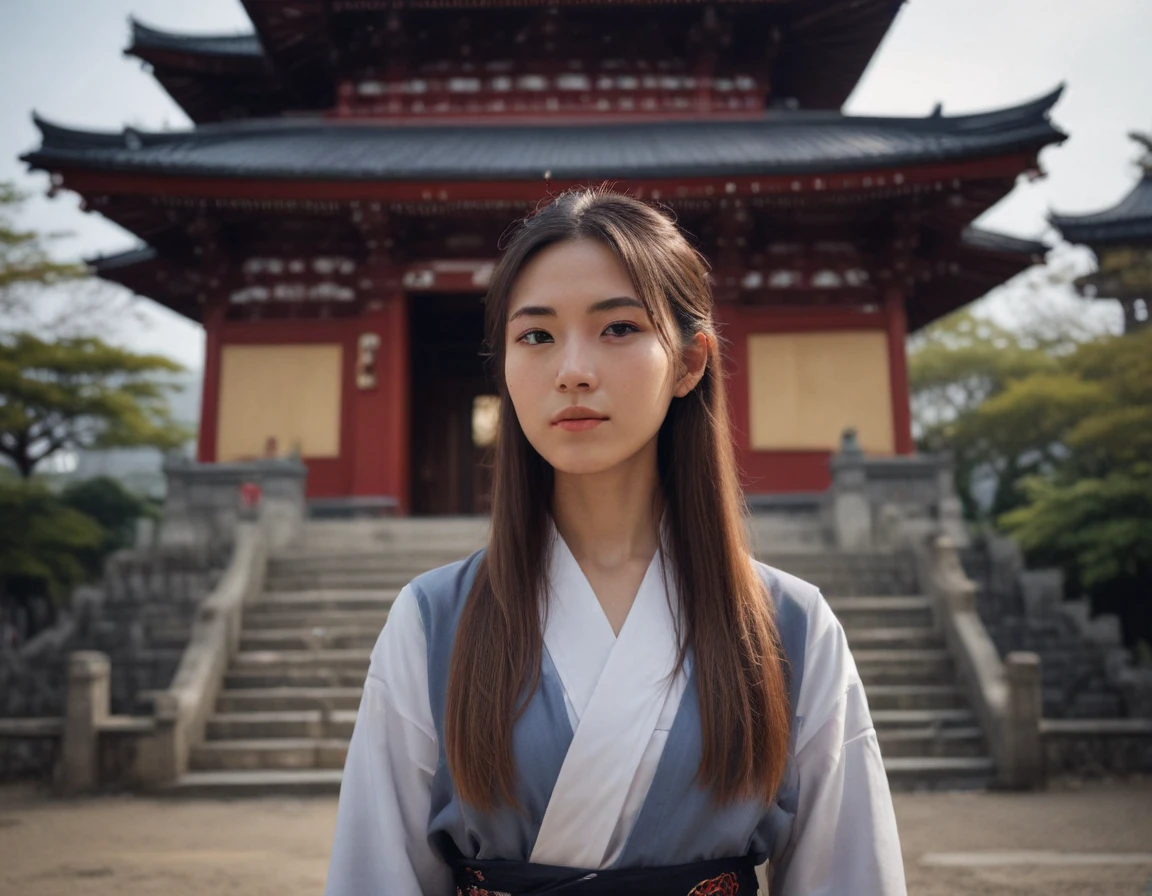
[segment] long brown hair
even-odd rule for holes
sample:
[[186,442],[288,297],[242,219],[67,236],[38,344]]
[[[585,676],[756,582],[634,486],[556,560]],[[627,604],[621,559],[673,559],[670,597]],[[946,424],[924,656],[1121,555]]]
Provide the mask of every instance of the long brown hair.
[[559,242],[591,237],[615,251],[638,292],[670,357],[682,368],[682,349],[701,331],[710,337],[704,378],[684,398],[674,398],[657,436],[660,494],[683,615],[680,663],[691,647],[700,702],[703,750],[698,779],[722,801],[745,797],[773,799],[786,763],[790,718],[783,656],[769,596],[750,560],[744,501],[735,460],[706,264],[670,219],[641,201],[604,190],[579,189],[566,192],[520,224],[494,272],[485,302],[487,349],[500,400],[489,541],[461,617],[451,659],[446,708],[446,754],[456,788],[463,800],[481,809],[516,804],[512,729],[538,685],[543,646],[540,601],[546,599],[546,554],[553,471],[526,438],[514,412],[503,376],[506,321],[512,286],[523,266],[543,248]]

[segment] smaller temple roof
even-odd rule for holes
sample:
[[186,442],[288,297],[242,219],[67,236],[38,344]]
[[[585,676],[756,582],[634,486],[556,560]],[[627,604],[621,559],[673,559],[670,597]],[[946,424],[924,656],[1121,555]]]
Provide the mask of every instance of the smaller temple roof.
[[1006,254],[1030,256],[1038,263],[1043,260],[1043,257],[1051,247],[1041,241],[1025,239],[973,227],[969,227],[962,232],[962,241],[965,245],[975,249]]
[[135,19],[131,19],[132,43],[124,52],[147,60],[155,51],[197,56],[217,56],[240,57],[263,61],[265,54],[256,33],[197,35],[170,32],[147,26]]
[[256,34],[181,35],[153,28],[132,19],[132,41],[124,52],[147,63],[159,83],[195,123],[280,114],[292,102],[282,80],[272,67]]
[[344,123],[318,117],[230,122],[201,126],[191,131],[98,133],[65,128],[34,117],[44,139],[41,147],[21,157],[32,167],[53,170],[73,169],[202,177],[328,180],[537,180],[547,172],[555,179],[817,174],[953,161],[1035,151],[1066,136],[1049,121],[1048,112],[1061,93],[1059,89],[1033,102],[987,113],[947,117],[937,114],[922,118],[853,117],[834,112],[775,110],[756,121],[692,121],[587,125],[391,125]]
[[158,254],[154,247],[145,245],[136,248],[108,255],[102,255],[88,260],[87,264],[96,272],[102,275],[121,269],[129,268],[149,263],[158,259]]
[[1049,217],[1050,222],[1069,242],[1093,245],[1104,245],[1148,240],[1152,238],[1152,137],[1134,133],[1129,136],[1145,148],[1146,154],[1139,164],[1142,170],[1142,177],[1133,188],[1119,203],[1108,209],[1095,213],[1083,215],[1058,215],[1053,213]]

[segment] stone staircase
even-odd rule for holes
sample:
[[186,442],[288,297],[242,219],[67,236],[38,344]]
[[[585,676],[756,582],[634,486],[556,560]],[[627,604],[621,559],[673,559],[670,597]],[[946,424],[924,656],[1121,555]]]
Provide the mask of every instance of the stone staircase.
[[239,652],[230,665],[203,743],[190,754],[190,770],[169,792],[199,796],[337,793],[372,648],[386,619],[390,605],[401,588],[419,573],[464,557],[485,542],[487,518],[309,521],[301,547],[291,555],[270,558],[262,599],[245,609]]
[[962,688],[958,685],[954,666],[941,635],[933,629],[930,598],[920,595],[911,559],[899,554],[878,552],[850,553],[825,551],[783,554],[775,552],[760,559],[818,585],[844,628],[865,689],[892,790],[981,788],[990,785],[995,771],[986,740]]
[[[189,772],[169,790],[173,793],[201,796],[336,793],[371,650],[398,590],[419,573],[467,555],[484,541],[488,521],[482,518],[310,521],[302,547],[292,555],[270,559],[263,597],[245,610],[239,653],[230,665],[203,743],[192,750]],[[985,786],[993,773],[984,738],[954,678],[953,663],[931,625],[930,601],[918,594],[913,571],[902,556],[878,553],[856,554],[806,550],[760,558],[820,586],[844,626],[866,690],[892,789]]]

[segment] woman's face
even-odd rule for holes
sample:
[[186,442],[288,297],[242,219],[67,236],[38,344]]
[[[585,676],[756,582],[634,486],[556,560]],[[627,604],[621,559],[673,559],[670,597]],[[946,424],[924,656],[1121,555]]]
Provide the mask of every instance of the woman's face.
[[[540,251],[521,271],[512,288],[506,321],[505,378],[519,422],[529,442],[558,473],[583,474],[607,471],[635,455],[656,437],[674,395],[684,395],[700,378],[692,372],[676,383],[671,361],[626,271],[610,248],[596,240],[582,239],[554,244]],[[585,420],[557,421],[558,414],[579,405],[586,409]]]

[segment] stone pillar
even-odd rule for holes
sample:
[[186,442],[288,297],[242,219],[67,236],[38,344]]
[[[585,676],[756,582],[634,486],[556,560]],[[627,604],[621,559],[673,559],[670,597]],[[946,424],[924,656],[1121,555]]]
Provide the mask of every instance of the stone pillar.
[[62,763],[62,785],[69,794],[94,790],[99,784],[99,740],[100,730],[110,714],[110,662],[106,655],[98,652],[78,651],[70,654],[68,664],[68,680],[61,759]]
[[1043,748],[1040,726],[1042,715],[1042,690],[1040,656],[1033,652],[1018,651],[1008,653],[1005,659],[1005,672],[1008,689],[1005,742],[1009,768],[1002,770],[1002,775],[1009,786],[1015,789],[1033,789],[1043,786],[1045,776]]
[[260,474],[263,491],[259,511],[259,520],[268,538],[269,550],[273,552],[288,550],[297,544],[302,533],[307,514],[306,491],[307,468],[300,459],[298,453],[294,452],[291,457],[279,462],[267,462]]
[[864,550],[872,547],[872,512],[867,493],[867,481],[864,463],[864,453],[857,440],[855,428],[848,428],[843,433],[840,451],[832,456],[830,463],[832,478],[832,524],[835,547],[844,550]]
[[964,520],[962,503],[955,490],[954,465],[951,456],[940,456],[936,477],[936,485],[938,494],[937,515],[941,533],[951,538],[954,545],[959,549],[967,548],[970,543],[967,526]]

